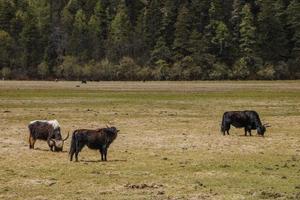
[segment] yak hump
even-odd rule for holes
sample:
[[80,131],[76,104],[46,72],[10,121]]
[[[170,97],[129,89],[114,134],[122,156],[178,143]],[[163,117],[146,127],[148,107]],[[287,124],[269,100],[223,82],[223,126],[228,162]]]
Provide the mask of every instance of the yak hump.
[[55,119],[53,120],[35,120],[30,122],[30,124],[32,124],[36,122],[48,123],[49,124],[55,129],[59,128],[60,126],[57,120]]

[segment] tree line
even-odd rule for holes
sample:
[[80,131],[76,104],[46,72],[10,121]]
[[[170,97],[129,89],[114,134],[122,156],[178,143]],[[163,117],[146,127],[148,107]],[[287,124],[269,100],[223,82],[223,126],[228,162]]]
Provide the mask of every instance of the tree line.
[[0,0],[0,71],[3,78],[8,79],[56,79],[77,80],[81,79],[94,80],[212,80],[235,79],[300,79],[300,0],[124,0]]

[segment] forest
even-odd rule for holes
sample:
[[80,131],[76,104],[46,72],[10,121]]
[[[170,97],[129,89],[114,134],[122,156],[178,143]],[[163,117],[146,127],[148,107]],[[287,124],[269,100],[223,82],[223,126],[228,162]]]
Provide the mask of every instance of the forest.
[[4,79],[33,80],[91,80],[95,81],[110,80],[247,80],[261,79],[265,80],[288,79],[300,79],[300,0],[0,0],[0,77]]

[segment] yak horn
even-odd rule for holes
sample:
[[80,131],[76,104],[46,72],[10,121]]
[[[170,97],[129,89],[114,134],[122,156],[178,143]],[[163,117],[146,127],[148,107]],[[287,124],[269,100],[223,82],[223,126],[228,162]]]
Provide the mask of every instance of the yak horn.
[[106,126],[108,128],[110,128],[107,123]]
[[69,131],[65,139],[63,139],[63,141],[67,140],[69,136]]

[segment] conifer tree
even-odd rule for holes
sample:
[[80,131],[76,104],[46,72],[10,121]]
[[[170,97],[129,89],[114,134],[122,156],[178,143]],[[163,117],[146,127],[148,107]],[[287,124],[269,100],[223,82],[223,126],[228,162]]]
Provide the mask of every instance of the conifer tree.
[[43,57],[43,52],[40,45],[40,35],[37,25],[36,27],[37,22],[34,18],[32,11],[29,9],[26,13],[25,21],[24,22],[24,26],[21,33],[20,34],[20,43],[22,50],[22,67],[27,71],[29,76],[34,78],[37,74],[37,65],[39,64]]
[[177,17],[178,9],[180,6],[180,0],[166,0],[164,7],[165,9],[164,16],[163,14],[162,29],[163,35],[165,39],[167,46],[171,47],[174,41],[175,25]]
[[83,11],[82,9],[78,10],[75,16],[73,27],[73,32],[71,38],[72,38],[71,41],[72,46],[70,47],[72,48],[71,51],[74,56],[78,56],[80,60],[87,60],[88,56],[87,49],[88,51],[88,29],[86,16]]
[[189,10],[187,7],[187,5],[184,5],[180,8],[176,23],[175,24],[175,37],[173,47],[176,59],[180,59],[189,54],[188,47],[189,49],[189,38],[191,31],[190,32],[191,26],[191,18],[189,14]]
[[271,61],[275,62],[287,56],[287,44],[286,35],[283,26],[280,21],[280,19],[273,13],[276,13],[275,7],[273,1],[261,1],[260,6],[260,12],[258,16],[258,28],[257,30],[259,50],[260,50],[260,55],[267,61]]
[[150,48],[150,49],[154,49],[153,48],[156,43],[156,41],[162,34],[162,24],[163,14],[161,10],[161,1],[159,0],[152,0],[149,2],[149,6],[146,8],[145,13],[143,29],[144,31],[144,35],[145,41]]
[[14,18],[15,14],[15,9],[14,9],[12,1],[6,0],[1,0],[0,3],[0,29],[1,29],[9,33],[10,33],[10,21]]
[[236,44],[238,44],[240,37],[240,31],[241,15],[242,5],[241,0],[234,0],[233,5],[231,6],[233,6],[231,14],[230,23],[232,27],[232,41]]
[[293,0],[289,5],[287,9],[288,17],[288,24],[292,34],[291,47],[291,53],[290,70],[295,72],[295,78],[299,78],[300,76],[300,28],[300,11],[299,13],[300,7],[300,1],[298,0]]
[[132,34],[132,29],[128,14],[124,3],[122,1],[118,7],[118,10],[116,15],[111,23],[111,26],[109,38],[109,44],[110,48],[108,50],[108,57],[114,61],[115,62],[119,61],[122,57],[130,55],[130,41]]
[[150,61],[151,63],[155,63],[159,60],[163,60],[167,62],[169,62],[171,59],[172,55],[170,50],[166,44],[164,37],[161,36],[158,40],[154,48],[154,49],[151,53],[151,57]]
[[239,43],[240,45],[240,49],[242,53],[242,56],[250,56],[254,54],[255,50],[256,41],[255,40],[255,31],[256,29],[254,25],[254,19],[251,13],[250,9],[250,5],[246,4],[243,8],[241,13],[242,17],[240,25],[240,39]]
[[14,41],[12,37],[8,33],[3,30],[0,30],[0,68],[6,67],[11,68],[11,60],[10,62],[12,55],[13,57],[13,45]]

